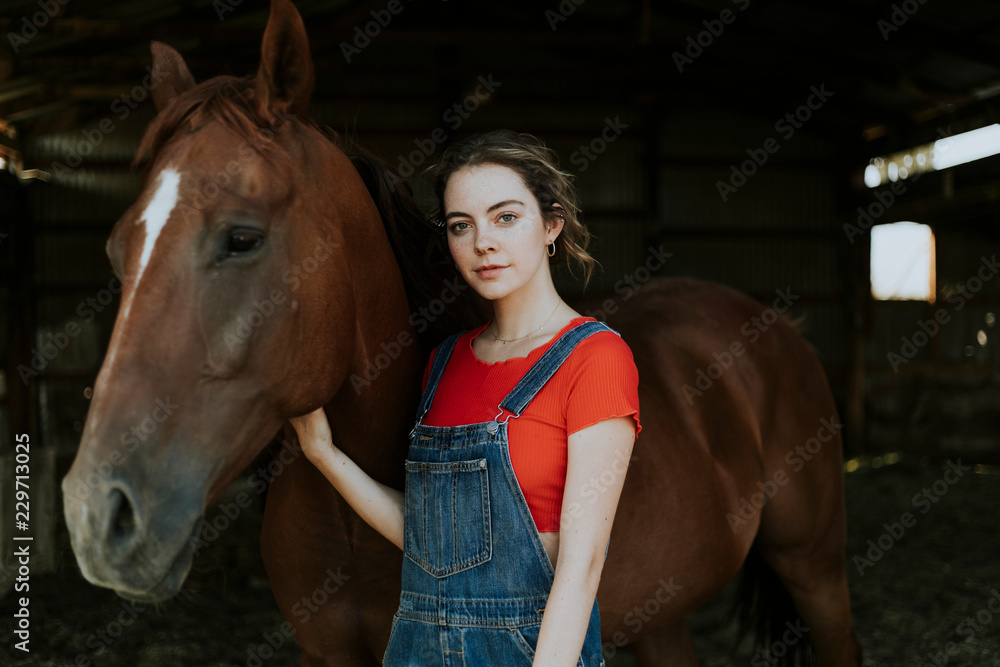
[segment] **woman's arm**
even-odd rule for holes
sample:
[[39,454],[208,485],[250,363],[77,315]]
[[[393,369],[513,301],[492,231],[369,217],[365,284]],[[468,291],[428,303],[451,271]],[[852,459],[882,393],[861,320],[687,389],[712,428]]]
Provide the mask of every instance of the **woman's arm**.
[[579,660],[604,563],[605,552],[635,439],[635,420],[631,417],[616,417],[598,423],[570,435],[568,439],[568,459],[555,578],[545,609],[532,667],[574,667]]
[[328,420],[322,407],[313,412],[290,420],[297,433],[304,454],[324,475],[351,506],[365,521],[399,548],[403,549],[403,530],[404,494],[373,479],[332,443],[332,437]]

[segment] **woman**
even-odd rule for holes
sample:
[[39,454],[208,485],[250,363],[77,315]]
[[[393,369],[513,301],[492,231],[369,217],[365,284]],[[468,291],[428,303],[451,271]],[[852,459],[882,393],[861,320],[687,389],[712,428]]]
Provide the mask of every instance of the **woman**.
[[407,456],[405,493],[373,481],[331,443],[329,426],[322,409],[292,421],[305,453],[367,522],[404,551],[401,600],[384,659],[385,666],[424,665],[595,667],[603,665],[596,593],[627,463],[639,426],[637,372],[629,349],[617,334],[592,318],[581,317],[557,295],[549,265],[556,260],[579,262],[587,278],[594,262],[585,249],[588,240],[567,175],[556,169],[554,153],[529,135],[497,130],[450,147],[432,171],[449,249],[460,275],[494,310],[490,323],[447,340],[434,351],[424,378],[425,389]]

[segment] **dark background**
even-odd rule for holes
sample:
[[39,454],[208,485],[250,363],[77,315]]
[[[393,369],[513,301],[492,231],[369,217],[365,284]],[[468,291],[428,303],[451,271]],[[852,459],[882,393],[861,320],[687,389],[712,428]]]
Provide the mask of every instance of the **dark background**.
[[[575,175],[602,269],[588,291],[608,289],[643,265],[652,246],[674,254],[657,275],[691,275],[732,285],[769,304],[779,288],[800,295],[791,313],[805,316],[805,337],[817,348],[845,424],[851,539],[849,560],[912,505],[911,497],[939,477],[948,460],[980,465],[943,497],[877,567],[863,576],[849,563],[858,629],[873,664],[918,664],[953,639],[963,646],[949,664],[995,664],[999,622],[968,638],[955,630],[963,617],[984,607],[999,579],[996,573],[998,427],[1000,423],[999,279],[990,281],[898,372],[887,358],[998,250],[999,158],[993,157],[877,189],[887,206],[874,222],[916,221],[933,227],[939,302],[873,301],[869,287],[869,233],[844,233],[879,198],[861,182],[868,160],[997,122],[1000,78],[1000,3],[981,0],[884,2],[698,1],[475,2],[414,0],[360,2],[298,1],[309,33],[318,78],[312,113],[320,122],[351,136],[404,173],[433,159],[446,144],[480,130],[504,126],[537,134],[562,155],[564,168]],[[10,549],[13,434],[30,433],[40,535],[34,601],[46,623],[33,664],[67,665],[82,651],[98,664],[243,664],[269,628],[280,624],[256,556],[259,516],[250,511],[199,560],[200,569],[179,600],[144,614],[99,655],[85,640],[117,618],[121,602],[81,581],[68,550],[57,483],[75,454],[91,387],[109,338],[118,302],[103,245],[114,222],[139,192],[140,176],[129,166],[142,131],[155,113],[143,87],[151,39],[167,42],[182,52],[196,78],[255,72],[269,5],[259,0],[51,0],[0,2],[0,152],[7,164],[0,177],[0,510],[0,550]],[[730,664],[719,642],[724,620],[714,606],[693,622],[707,664]],[[35,351],[74,324],[79,331],[40,372],[25,374]],[[765,145],[778,148],[723,200],[718,187]],[[205,652],[172,657],[168,647],[177,644]],[[415,174],[412,184],[426,203],[426,184]],[[171,624],[193,620],[193,636]],[[475,97],[487,80],[494,92]]]

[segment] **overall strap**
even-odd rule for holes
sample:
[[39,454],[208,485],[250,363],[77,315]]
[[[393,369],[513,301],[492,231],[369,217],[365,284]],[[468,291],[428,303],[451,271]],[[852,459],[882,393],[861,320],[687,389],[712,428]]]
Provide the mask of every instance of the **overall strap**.
[[430,409],[436,389],[456,344],[462,333],[451,335],[439,345],[435,354],[435,358],[430,370],[427,384],[420,402],[415,420],[419,423]]
[[531,401],[565,361],[578,343],[596,333],[603,331],[610,331],[618,335],[615,331],[602,322],[589,321],[578,325],[563,334],[540,358],[500,404],[501,413],[506,409],[514,418],[519,417]]

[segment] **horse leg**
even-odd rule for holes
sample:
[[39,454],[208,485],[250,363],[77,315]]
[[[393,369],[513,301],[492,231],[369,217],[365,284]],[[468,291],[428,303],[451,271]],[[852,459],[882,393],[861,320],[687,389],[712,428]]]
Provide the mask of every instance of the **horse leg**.
[[639,667],[698,667],[698,661],[694,649],[693,643],[686,620],[682,619],[673,625],[657,629],[630,644],[629,648]]
[[[785,586],[792,598],[823,667],[861,667],[861,648],[851,628],[849,592],[843,558],[843,549],[818,549],[813,551],[798,549],[775,549],[762,546],[761,553]],[[834,545],[842,540],[830,539]],[[831,532],[838,531],[836,527],[831,526]]]
[[846,536],[846,514],[843,497],[843,477],[840,447],[831,446],[796,472],[788,471],[790,483],[779,489],[763,508],[760,527],[755,546],[790,594],[823,667],[861,667],[861,648],[852,630],[849,594],[845,566]]

